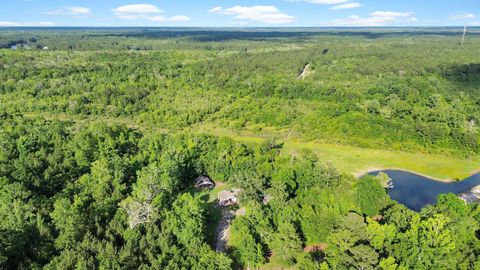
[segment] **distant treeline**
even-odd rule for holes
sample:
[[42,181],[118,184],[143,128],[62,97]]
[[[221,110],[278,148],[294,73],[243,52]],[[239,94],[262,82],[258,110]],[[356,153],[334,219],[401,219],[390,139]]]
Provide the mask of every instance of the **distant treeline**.
[[[137,124],[154,126],[173,131],[194,127],[202,129],[214,126],[239,132],[246,131],[256,134],[272,133],[279,137],[287,136],[304,140],[319,140],[369,147],[428,152],[447,152],[466,156],[480,153],[480,99],[477,94],[479,75],[478,37],[470,37],[462,48],[459,37],[417,35],[413,30],[410,36],[391,36],[373,39],[357,36],[313,36],[298,39],[305,32],[253,31],[242,32],[239,36],[275,34],[275,38],[269,41],[255,40],[212,42],[195,41],[201,36],[188,36],[189,30],[177,38],[156,38],[155,35],[174,35],[180,30],[129,30],[140,37],[129,37],[128,31],[105,35],[102,31],[87,30],[65,32],[4,32],[0,39],[7,39],[11,35],[16,43],[29,41],[34,37],[37,44],[46,44],[51,52],[3,50],[1,62],[4,68],[0,74],[0,91],[4,98],[0,109],[13,113],[60,113],[70,117],[124,117]],[[309,66],[309,75],[303,80],[296,79],[307,62]],[[289,33],[296,33],[294,37],[278,38]],[[217,33],[237,33],[227,31]]]

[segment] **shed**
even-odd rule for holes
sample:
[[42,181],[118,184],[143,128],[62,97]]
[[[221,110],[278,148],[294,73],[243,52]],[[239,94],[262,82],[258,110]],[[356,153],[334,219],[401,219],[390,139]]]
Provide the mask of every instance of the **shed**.
[[195,181],[195,187],[198,189],[212,189],[215,187],[215,183],[207,176],[203,175],[201,176],[199,176]]
[[238,203],[238,198],[237,198],[239,191],[238,189],[235,189],[231,190],[226,190],[219,192],[218,196],[219,204],[219,205],[224,206],[228,206],[233,205]]

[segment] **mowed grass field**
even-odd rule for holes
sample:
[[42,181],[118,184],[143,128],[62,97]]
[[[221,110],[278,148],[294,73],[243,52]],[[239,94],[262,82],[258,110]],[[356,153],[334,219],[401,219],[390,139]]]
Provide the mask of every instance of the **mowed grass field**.
[[312,142],[308,143],[296,142],[286,142],[283,150],[287,153],[293,153],[301,149],[310,149],[322,159],[332,163],[343,172],[351,173],[357,176],[364,174],[369,171],[380,169],[397,169],[409,171],[442,181],[462,180],[478,171],[480,164],[478,159],[462,159],[450,156],[403,152],[361,148],[349,146],[325,144]]
[[[480,157],[476,156],[467,159],[449,155],[416,153],[378,149],[363,148],[354,146],[330,144],[319,142],[305,142],[296,140],[282,139],[278,141],[283,144],[282,149],[283,153],[287,155],[300,155],[306,150],[310,151],[318,155],[320,159],[333,164],[343,173],[349,173],[358,177],[370,171],[386,169],[395,169],[408,171],[426,176],[439,181],[453,181],[462,180],[474,174],[480,170]],[[246,135],[240,135],[231,130],[221,129],[203,126],[201,130],[207,133],[211,133],[220,136],[225,136],[230,137],[238,141],[249,143],[260,143],[266,139],[264,138],[250,134]]]

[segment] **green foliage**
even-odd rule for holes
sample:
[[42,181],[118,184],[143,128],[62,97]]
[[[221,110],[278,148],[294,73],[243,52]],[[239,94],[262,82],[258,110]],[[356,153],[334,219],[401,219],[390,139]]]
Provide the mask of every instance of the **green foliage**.
[[[478,106],[478,55],[474,53],[478,48],[477,36],[471,35],[472,42],[460,49],[453,34],[455,30],[431,29],[428,36],[410,29],[400,32],[396,29],[362,30],[351,32],[300,30],[266,32],[260,31],[178,31],[173,29],[144,31],[132,29],[98,30],[89,29],[84,31],[0,31],[0,47],[16,44],[46,45],[50,50],[1,50],[0,93],[2,97],[0,112],[42,115],[64,119],[101,119],[170,131],[214,129],[242,133],[293,138],[305,141],[316,140],[376,148],[457,154],[480,153],[479,133],[480,113]],[[296,80],[299,71],[308,62],[313,72],[303,80]],[[330,50],[326,56],[321,53],[326,46]],[[271,35],[276,39],[265,38]]]
[[452,264],[454,259],[448,255],[455,249],[455,243],[452,237],[451,231],[447,227],[448,218],[440,214],[430,218],[422,219],[417,216],[412,219],[410,229],[404,233],[399,235],[400,242],[398,243],[394,253],[403,260],[402,265],[408,268],[423,269],[443,269],[447,268]]
[[301,250],[302,244],[300,239],[293,224],[289,223],[281,223],[278,227],[278,232],[275,233],[271,244],[271,248],[274,255],[273,260],[278,260],[284,264],[289,265],[293,264],[297,255]]
[[204,230],[204,207],[200,200],[194,198],[189,194],[183,194],[173,203],[172,212],[167,214],[166,222],[180,243],[187,247],[194,248],[200,245],[204,239],[203,240]]
[[466,203],[460,199],[457,195],[450,193],[448,194],[443,194],[439,195],[437,199],[437,203],[438,207],[446,208],[445,209],[450,216],[454,217],[458,216],[462,217],[468,214],[469,209],[468,205],[464,204]]
[[244,266],[254,268],[258,267],[265,263],[264,251],[262,246],[258,239],[258,236],[254,234],[246,220],[242,218],[238,218],[232,225],[231,229],[231,233],[230,244],[233,250],[233,254],[235,257],[237,262]]
[[397,232],[397,228],[392,224],[386,224],[382,225],[376,222],[369,218],[367,218],[367,228],[366,228],[368,236],[370,240],[371,245],[375,250],[380,251],[391,248],[392,242],[395,238]]
[[[260,31],[226,31],[109,29],[76,31],[13,31],[2,29],[0,35],[0,57],[0,261],[0,269],[203,269],[259,268],[266,264],[297,269],[479,269],[479,248],[480,208],[476,205],[466,205],[453,194],[441,195],[436,204],[416,213],[390,201],[383,187],[388,178],[367,176],[357,180],[338,171],[321,152],[286,155],[281,151],[283,139],[302,142],[313,141],[382,149],[475,156],[480,153],[479,67],[478,42],[472,42],[462,48],[455,45],[454,30],[426,30],[427,36],[413,30],[383,29],[320,32],[316,30]],[[213,192],[195,190],[193,180],[200,175],[209,175],[217,184],[217,191],[226,187],[240,188],[240,214],[232,221],[227,253],[213,251],[211,235],[218,219],[213,214],[217,208]],[[252,136],[268,138],[264,143],[243,142],[202,133]],[[312,72],[303,80],[297,80],[298,72],[308,62]],[[17,51],[7,49],[13,45],[20,45]],[[330,50],[326,56],[321,53],[326,46]]]
[[357,203],[363,213],[369,216],[373,216],[377,214],[382,209],[386,206],[387,202],[387,195],[385,190],[382,186],[377,178],[372,176],[365,176],[360,179],[356,184],[356,197]]

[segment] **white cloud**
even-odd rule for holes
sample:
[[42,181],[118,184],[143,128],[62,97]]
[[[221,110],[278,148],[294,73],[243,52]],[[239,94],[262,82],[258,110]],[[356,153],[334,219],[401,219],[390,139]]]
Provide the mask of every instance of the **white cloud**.
[[208,12],[211,13],[219,12],[224,8],[219,6],[217,7],[215,7],[209,10]]
[[336,5],[346,3],[350,1],[351,0],[302,0],[303,2],[307,2],[313,4],[333,5]]
[[116,16],[122,19],[132,20],[137,19],[144,19],[156,22],[183,22],[191,20],[189,17],[182,15],[171,16],[171,17],[159,15],[165,12],[155,5],[147,4],[132,4],[128,5],[120,6],[112,10]]
[[75,16],[79,17],[86,16],[90,15],[91,13],[90,9],[85,7],[70,6],[68,7],[64,7],[57,9],[52,10],[45,12],[46,14],[53,15],[58,15]]
[[152,15],[153,14],[157,14],[165,12],[157,7],[157,6],[149,4],[131,4],[133,5],[128,5],[120,6],[112,10],[117,17],[124,19],[130,19],[147,18],[147,17]]
[[15,27],[20,26],[24,27],[28,27],[45,26],[43,27],[49,26],[53,26],[56,24],[52,22],[20,22],[4,21],[0,21],[0,27]]
[[337,5],[329,9],[335,10],[344,9],[350,9],[357,8],[362,6],[362,4],[358,2],[350,2],[352,3],[348,3]]
[[227,8],[217,7],[213,8],[208,12],[213,13],[217,13],[233,17],[234,19],[241,20],[249,20],[269,24],[284,24],[291,23],[295,21],[295,17],[281,12],[274,6],[233,6],[235,7]]
[[476,17],[474,14],[468,13],[458,13],[460,14],[455,14],[449,17],[451,18],[449,19],[456,20],[472,19]]
[[323,25],[330,26],[380,26],[419,21],[414,17],[414,13],[410,12],[404,12],[382,11],[375,11],[377,12],[370,13],[368,17],[362,17],[355,15],[353,15],[347,18],[343,19],[334,20],[329,22],[323,23]]
[[412,12],[402,12],[384,11],[376,11],[372,13],[369,14],[374,17],[393,18],[410,18],[415,14]]

